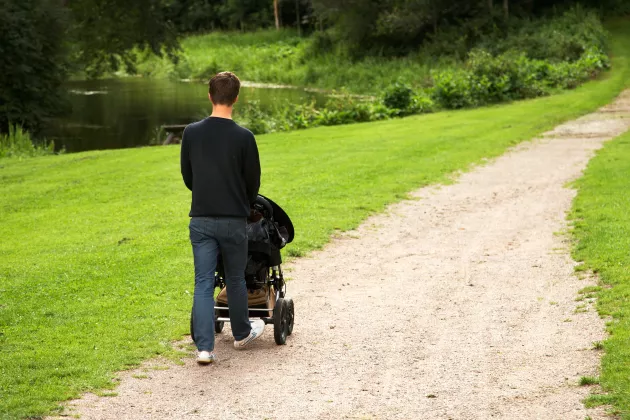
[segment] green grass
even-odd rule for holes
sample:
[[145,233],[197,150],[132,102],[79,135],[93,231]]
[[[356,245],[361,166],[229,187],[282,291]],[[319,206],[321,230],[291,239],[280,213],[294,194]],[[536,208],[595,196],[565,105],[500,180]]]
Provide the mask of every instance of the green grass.
[[592,385],[599,384],[599,378],[596,377],[582,376],[579,381],[579,385],[582,386],[587,386]]
[[[193,282],[193,267],[187,233],[189,194],[180,181],[177,146],[92,152],[34,158],[27,161],[0,160],[0,341],[0,417],[36,416],[58,410],[60,401],[88,392],[112,388],[114,372],[134,366],[153,355],[174,353],[170,343],[187,332]],[[590,82],[576,90],[551,97],[481,109],[443,113],[375,123],[320,128],[258,137],[263,169],[262,192],[280,203],[294,219],[297,235],[288,252],[298,255],[323,245],[337,229],[345,230],[357,226],[365,217],[406,196],[409,191],[427,184],[450,181],[453,174],[489,157],[498,156],[509,147],[609,102],[625,85],[629,77],[630,28],[621,25],[616,29],[614,71],[599,81]]]
[[598,298],[597,309],[602,316],[611,316],[613,321],[608,323],[607,327],[610,337],[603,343],[598,343],[596,348],[604,350],[600,383],[606,395],[593,395],[585,401],[591,406],[603,404],[612,404],[624,419],[630,419],[630,211],[630,132],[606,145],[590,163],[584,177],[577,182],[578,192],[572,215],[575,225],[574,233],[576,240],[574,251],[575,260],[584,262],[583,266],[598,273],[600,282],[609,287],[591,288],[585,292],[596,293]]
[[[373,57],[352,62],[344,52],[316,53],[311,52],[312,38],[300,38],[290,31],[261,30],[253,33],[214,32],[209,34],[188,36],[181,40],[182,52],[180,61],[175,65],[166,58],[158,58],[147,52],[139,55],[138,73],[147,77],[206,80],[218,72],[226,70],[234,71],[243,80],[326,89],[338,89],[342,87],[356,93],[379,93],[397,79],[416,87],[426,84],[431,65],[435,66],[437,62],[415,55],[399,59],[377,58]],[[455,60],[447,60],[450,66],[454,66]]]

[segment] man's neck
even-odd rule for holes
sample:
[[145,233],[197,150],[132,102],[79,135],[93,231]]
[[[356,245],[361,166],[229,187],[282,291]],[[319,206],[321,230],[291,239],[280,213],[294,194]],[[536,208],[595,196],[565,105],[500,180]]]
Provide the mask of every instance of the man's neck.
[[213,105],[213,108],[211,116],[212,117],[228,119],[232,119],[232,115],[233,107],[229,106],[221,105]]

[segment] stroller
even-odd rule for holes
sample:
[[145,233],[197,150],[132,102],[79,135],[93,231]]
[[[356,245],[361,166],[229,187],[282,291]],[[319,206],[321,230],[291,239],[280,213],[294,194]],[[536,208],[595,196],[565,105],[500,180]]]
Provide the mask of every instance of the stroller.
[[[291,221],[287,214],[276,203],[259,194],[252,207],[247,227],[248,243],[248,259],[245,272],[245,278],[248,291],[248,306],[250,318],[260,318],[267,324],[273,324],[275,342],[279,345],[285,344],[288,336],[292,334],[294,323],[294,302],[286,294],[287,288],[283,276],[280,250],[294,239],[294,229]],[[215,333],[221,333],[225,322],[229,322],[229,312],[225,279],[222,257],[219,255],[217,263],[217,272],[215,276],[215,288],[220,287],[220,294],[216,297],[215,308]],[[190,331],[194,342],[193,319],[191,312]]]

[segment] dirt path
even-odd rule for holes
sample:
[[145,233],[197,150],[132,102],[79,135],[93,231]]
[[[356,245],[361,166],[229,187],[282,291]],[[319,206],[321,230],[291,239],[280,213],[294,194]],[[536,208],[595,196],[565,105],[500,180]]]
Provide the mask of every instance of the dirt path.
[[271,328],[251,351],[233,351],[229,332],[219,335],[216,349],[221,363],[204,369],[195,365],[192,354],[183,367],[173,365],[167,370],[140,370],[123,374],[117,397],[100,398],[89,396],[69,404],[69,413],[79,413],[86,419],[421,419],[584,419],[587,414],[598,419],[603,411],[586,411],[580,401],[590,390],[576,385],[581,375],[597,375],[599,356],[592,348],[592,342],[603,339],[603,323],[592,310],[576,313],[576,292],[591,283],[573,275],[574,262],[569,258],[567,238],[553,234],[566,228],[565,214],[575,193],[564,185],[579,176],[595,149],[630,126],[630,92],[606,109],[562,126],[537,141],[519,147],[488,165],[461,176],[454,186],[421,189],[412,195],[417,198],[391,206],[386,214],[370,218],[360,228],[332,241],[324,250],[291,264],[289,291],[296,303],[296,328],[286,347],[275,346]]

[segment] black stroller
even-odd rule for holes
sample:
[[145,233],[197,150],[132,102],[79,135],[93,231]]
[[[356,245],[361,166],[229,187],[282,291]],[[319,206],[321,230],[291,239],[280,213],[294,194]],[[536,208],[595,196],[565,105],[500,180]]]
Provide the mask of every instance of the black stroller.
[[[283,277],[280,250],[294,239],[294,229],[291,221],[287,214],[273,201],[263,196],[259,195],[253,206],[247,227],[248,241],[248,259],[245,274],[246,283],[248,291],[248,306],[250,318],[261,318],[266,324],[274,324],[274,337],[276,344],[281,345],[286,343],[287,336],[292,334],[294,323],[294,303],[286,294],[287,287]],[[229,313],[224,272],[222,259],[220,254],[217,263],[217,272],[215,276],[215,288],[220,287],[220,294],[216,297],[215,310],[215,333],[221,333],[225,322],[229,322]],[[190,331],[194,342],[193,321],[191,313]]]

